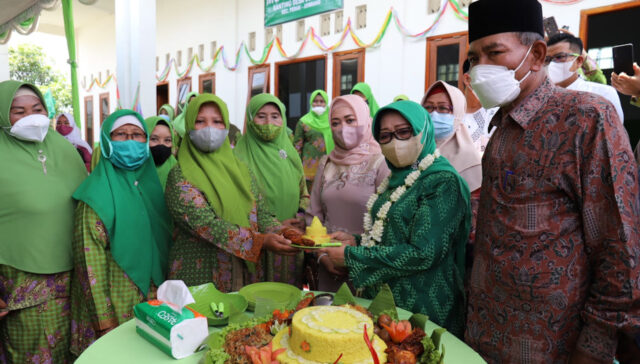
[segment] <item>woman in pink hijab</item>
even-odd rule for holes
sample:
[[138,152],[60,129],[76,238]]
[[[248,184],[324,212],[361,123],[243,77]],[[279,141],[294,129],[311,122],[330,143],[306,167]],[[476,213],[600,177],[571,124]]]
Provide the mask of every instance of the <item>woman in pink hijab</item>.
[[[379,145],[372,135],[370,110],[366,103],[361,97],[354,95],[346,95],[334,99],[330,107],[329,118],[335,147],[331,153],[321,159],[314,181],[309,210],[307,214],[307,225],[314,216],[318,217],[330,233],[338,231],[343,231],[353,234],[363,234],[363,220],[368,199],[375,191],[377,187],[390,173]],[[336,270],[327,256],[320,254],[318,261],[318,290],[329,291],[336,291],[347,278],[346,273]]]
[[61,113],[56,120],[56,130],[75,146],[82,158],[86,168],[89,172],[90,170],[92,154],[92,149],[87,142],[82,139],[80,129],[76,126],[74,117],[69,113]]
[[[433,122],[434,126],[437,147],[441,153],[451,164],[467,183],[471,194],[471,204],[473,217],[469,242],[472,243],[475,239],[475,233],[480,191],[482,180],[482,174],[481,155],[468,132],[467,128],[463,122],[466,111],[466,99],[463,93],[457,88],[443,81],[437,81],[429,89],[423,98],[421,104],[429,112]],[[469,260],[472,253],[472,246],[468,244],[467,251]]]

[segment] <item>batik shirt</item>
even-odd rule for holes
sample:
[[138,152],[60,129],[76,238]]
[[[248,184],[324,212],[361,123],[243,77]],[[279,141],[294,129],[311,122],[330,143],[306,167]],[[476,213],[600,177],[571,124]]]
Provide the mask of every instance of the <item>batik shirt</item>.
[[478,215],[482,217],[477,229],[465,341],[490,362],[537,363],[566,363],[574,350],[578,350],[602,362],[611,362],[616,349],[618,333],[630,334],[640,328],[638,281],[640,277],[638,218],[639,214],[637,172],[627,134],[619,120],[615,108],[606,100],[594,94],[571,91],[555,87],[548,79],[504,118],[501,109],[491,121],[497,128],[483,156],[483,181]]

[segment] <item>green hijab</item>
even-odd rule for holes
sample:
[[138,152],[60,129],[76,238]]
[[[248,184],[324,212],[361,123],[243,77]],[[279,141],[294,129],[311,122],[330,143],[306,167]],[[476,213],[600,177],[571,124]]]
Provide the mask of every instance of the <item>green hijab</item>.
[[[373,125],[373,133],[376,140],[379,140],[380,122],[385,113],[392,110],[400,113],[411,125],[413,129],[414,136],[421,133],[421,142],[423,148],[417,160],[418,161],[435,152],[436,148],[435,136],[433,123],[429,114],[421,105],[415,102],[406,100],[402,100],[390,104],[380,109],[374,118]],[[470,200],[470,193],[466,181],[462,178],[451,164],[447,161],[445,157],[441,156],[434,161],[431,166],[420,174],[418,181],[432,174],[442,172],[448,172],[456,176],[465,204],[469,206]],[[387,164],[391,171],[389,183],[389,190],[405,184],[404,179],[414,170],[411,165],[403,168],[397,168],[387,161]],[[456,253],[456,263],[460,272],[464,272],[465,266],[465,250],[466,244],[458,244],[458,250]],[[375,216],[381,207],[383,201],[380,200],[372,207],[371,216]],[[466,232],[470,228],[471,218],[469,209],[469,216],[466,220]]]
[[137,170],[128,171],[114,166],[107,155],[111,153],[111,141],[110,132],[115,121],[124,115],[133,115],[140,121],[147,135],[150,135],[141,116],[133,110],[121,109],[109,115],[102,125],[100,142],[102,147],[102,157],[91,174],[72,196],[76,199],[84,202],[95,211],[106,227],[110,241],[111,254],[116,262],[143,293],[146,297],[152,279],[157,287],[165,280],[168,266],[168,253],[171,242],[170,219],[164,198],[164,194],[155,169],[152,158],[148,158]]
[[350,93],[352,94],[356,91],[358,91],[365,95],[367,103],[369,107],[370,112],[370,116],[373,118],[378,111],[379,107],[377,103],[370,87],[367,83],[361,82],[356,84],[353,88]]
[[[39,274],[51,274],[72,270],[72,243],[75,205],[71,195],[87,176],[87,171],[76,149],[61,135],[50,127],[42,143],[18,140],[9,134],[11,126],[9,117],[11,104],[18,89],[23,86],[29,87],[37,94],[44,105],[42,94],[35,86],[17,81],[0,81],[0,150],[2,154],[0,158],[0,265],[7,265],[22,271]],[[38,159],[40,150],[45,158],[46,175],[42,163]]]
[[182,109],[182,111],[177,117],[173,118],[172,117],[174,130],[180,138],[184,138],[185,132],[185,123],[186,111],[188,108],[189,103],[189,99],[193,96],[198,96],[198,92],[193,91],[188,93],[185,99],[186,100]]
[[[300,182],[304,176],[301,159],[287,135],[285,126],[286,124],[285,107],[278,98],[270,94],[263,93],[253,97],[249,102],[246,119],[248,122],[246,134],[238,142],[234,150],[239,159],[245,162],[256,176],[263,189],[270,207],[280,221],[294,217],[299,208],[300,196]],[[267,142],[262,136],[261,128],[254,121],[255,116],[261,108],[269,103],[273,103],[279,108],[283,123],[274,139]]]
[[325,152],[328,156],[334,148],[334,144],[329,118],[329,99],[327,93],[323,90],[316,90],[311,94],[309,102],[312,109],[313,105],[313,101],[319,93],[325,101],[326,109],[322,115],[318,115],[310,109],[308,113],[301,117],[299,120],[313,129],[322,133],[325,142],[326,152]]
[[408,96],[404,94],[400,94],[395,97],[393,101],[395,102],[398,101],[406,100],[410,100]]
[[159,110],[165,110],[167,113],[170,120],[171,121],[173,121],[175,117],[175,109],[169,104],[165,104],[161,106]]
[[[167,178],[170,171],[177,163],[177,159],[172,155],[161,165],[155,167],[158,174],[163,191],[165,190]],[[146,127],[149,132],[149,136],[151,134],[158,123],[162,125],[166,125],[169,129],[173,139],[174,132],[170,122],[168,122],[164,119],[158,116],[154,116],[145,119]]]
[[[247,166],[235,157],[231,148],[228,137],[220,148],[214,152],[206,153],[199,150],[187,135],[183,140],[178,153],[178,163],[186,179],[205,194],[209,204],[218,216],[231,223],[245,227],[250,227],[249,215],[253,207],[254,197],[251,191],[251,177]],[[227,105],[218,97],[207,92],[196,97],[189,105],[186,111],[186,130],[187,134],[194,129],[196,118],[202,105],[208,103],[214,103],[220,109],[226,128],[229,129],[229,121]]]

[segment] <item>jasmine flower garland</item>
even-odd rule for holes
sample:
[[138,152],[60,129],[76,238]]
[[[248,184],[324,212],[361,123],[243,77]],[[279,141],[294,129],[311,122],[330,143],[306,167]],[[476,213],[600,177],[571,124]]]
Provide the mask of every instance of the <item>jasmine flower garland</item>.
[[384,224],[386,220],[387,214],[393,203],[399,200],[404,193],[416,182],[422,172],[428,169],[441,154],[437,148],[434,153],[429,155],[422,159],[418,165],[418,169],[410,173],[405,179],[405,184],[396,188],[391,195],[389,200],[382,205],[376,216],[376,222],[372,221],[371,211],[379,196],[388,189],[389,181],[389,176],[384,180],[377,189],[376,193],[372,194],[366,205],[367,211],[364,216],[364,232],[362,235],[361,246],[372,247],[381,242],[382,237],[384,230]]

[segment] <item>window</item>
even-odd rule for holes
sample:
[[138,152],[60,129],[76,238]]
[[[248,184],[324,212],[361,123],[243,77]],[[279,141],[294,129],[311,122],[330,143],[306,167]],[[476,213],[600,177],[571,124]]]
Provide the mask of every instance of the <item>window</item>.
[[86,96],[84,99],[85,121],[85,139],[90,146],[93,146],[93,134],[94,136],[93,129],[93,96]]
[[612,47],[605,47],[601,48],[593,48],[588,50],[588,54],[590,58],[594,60],[600,69],[613,69],[613,62]]
[[156,102],[158,111],[161,106],[169,103],[169,87],[168,82],[164,82],[158,83],[156,89],[156,98],[157,96]]
[[199,93],[208,93],[215,94],[215,73],[204,73],[206,74],[201,74],[199,77]]
[[248,86],[249,90],[248,92],[247,103],[250,99],[250,98],[261,93],[268,93],[270,90],[269,85],[270,67],[269,63],[264,65],[252,66],[248,68]]
[[431,37],[427,38],[426,57],[426,66],[425,91],[436,81],[441,80],[446,82],[455,87],[462,88],[462,79],[460,75],[462,72],[462,65],[466,58],[468,38],[467,32],[459,32]]
[[186,96],[192,91],[191,77],[185,77],[177,80],[177,95],[178,95],[176,107],[176,115],[178,115],[183,111],[182,108],[186,100]]
[[309,111],[309,99],[314,90],[321,89],[326,90],[326,56],[315,56],[311,57],[276,63],[275,68],[275,95],[283,102],[286,107],[287,126],[294,130],[299,119]]
[[109,102],[109,93],[107,92],[99,95],[100,105],[100,126],[102,126],[102,124],[106,118],[107,118],[110,113]]
[[354,85],[359,82],[364,82],[365,53],[364,49],[357,49],[348,51],[334,53],[333,58],[333,88],[332,97],[334,98],[342,95],[349,94]]

